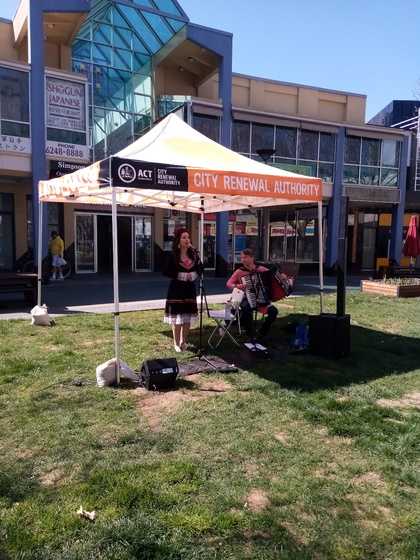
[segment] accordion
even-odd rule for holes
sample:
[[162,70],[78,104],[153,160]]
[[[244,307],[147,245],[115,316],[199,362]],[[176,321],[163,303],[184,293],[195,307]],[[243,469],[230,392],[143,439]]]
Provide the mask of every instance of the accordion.
[[273,302],[275,302],[287,297],[293,293],[293,289],[289,282],[281,277],[281,271],[278,267],[273,267],[268,270],[260,272],[254,272],[244,276],[241,279],[246,286],[245,293],[249,304],[252,309],[262,306],[266,306]]

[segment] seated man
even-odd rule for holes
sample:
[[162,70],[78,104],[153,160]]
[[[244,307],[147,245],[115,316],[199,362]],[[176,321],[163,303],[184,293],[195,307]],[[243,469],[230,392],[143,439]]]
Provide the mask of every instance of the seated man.
[[[227,287],[232,290],[235,288],[245,291],[247,285],[242,281],[242,277],[253,272],[261,272],[269,270],[262,266],[256,266],[254,262],[254,256],[252,250],[248,249],[244,249],[241,254],[242,263],[242,267],[238,268],[227,282]],[[249,337],[254,337],[253,318],[252,310],[246,297],[244,297],[240,305],[241,309],[241,323]],[[270,303],[267,308],[266,315],[262,326],[258,334],[263,337],[266,335],[270,327],[275,320],[278,313],[277,308]],[[286,275],[282,274],[282,278],[287,279]]]

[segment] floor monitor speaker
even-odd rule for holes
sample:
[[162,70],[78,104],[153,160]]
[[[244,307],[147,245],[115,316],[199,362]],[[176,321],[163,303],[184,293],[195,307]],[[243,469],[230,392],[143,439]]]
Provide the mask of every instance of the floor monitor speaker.
[[156,390],[173,387],[179,370],[178,364],[176,358],[164,358],[162,359],[147,360],[143,362],[140,373],[141,380],[140,381],[143,386],[148,390]]
[[350,350],[350,315],[345,315],[341,316],[334,314],[323,313],[318,315],[309,317],[309,353],[327,358],[336,359],[347,356]]

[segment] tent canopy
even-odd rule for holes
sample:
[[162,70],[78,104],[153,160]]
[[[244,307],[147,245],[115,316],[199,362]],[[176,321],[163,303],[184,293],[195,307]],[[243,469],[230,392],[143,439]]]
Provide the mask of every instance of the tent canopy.
[[174,114],[169,114],[149,132],[129,146],[116,154],[82,169],[62,177],[39,183],[39,197],[40,201],[75,202],[98,204],[112,204],[112,195],[116,197],[117,204],[127,206],[147,206],[176,209],[191,212],[212,212],[283,205],[316,203],[322,200],[322,180],[292,173],[258,162],[232,151],[209,139],[191,127]]
[[[100,204],[112,205],[115,346],[116,372],[117,383],[120,375],[118,260],[117,233],[117,206],[147,206],[174,209],[197,213],[213,212],[294,204],[318,204],[320,256],[322,253],[322,180],[292,173],[254,161],[224,147],[196,131],[174,114],[170,114],[145,135],[129,146],[116,154],[82,169],[62,177],[39,183],[39,193],[40,209],[38,249],[38,305],[41,301],[41,261],[42,201]],[[320,293],[322,296],[322,259],[320,259]]]

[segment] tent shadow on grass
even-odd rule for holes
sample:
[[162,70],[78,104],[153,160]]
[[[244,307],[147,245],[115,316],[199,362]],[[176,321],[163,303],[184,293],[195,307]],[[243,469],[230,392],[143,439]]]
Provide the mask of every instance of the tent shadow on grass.
[[[393,375],[406,373],[420,368],[420,355],[418,351],[418,339],[355,326],[350,326],[350,356],[335,360],[313,355],[308,352],[291,352],[290,343],[293,335],[285,326],[298,322],[306,321],[307,317],[302,315],[290,315],[281,318],[278,325],[272,327],[272,339],[276,341],[268,349],[273,359],[258,358],[242,345],[239,349],[230,342],[223,342],[215,352],[205,344],[205,348],[209,356],[216,355],[228,362],[257,375],[286,389],[313,392],[348,386],[354,384],[363,383]],[[206,344],[211,330],[207,326],[203,328],[202,337]],[[191,336],[191,342],[198,344],[198,334]]]

